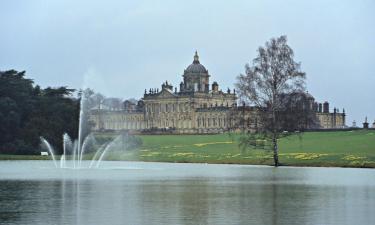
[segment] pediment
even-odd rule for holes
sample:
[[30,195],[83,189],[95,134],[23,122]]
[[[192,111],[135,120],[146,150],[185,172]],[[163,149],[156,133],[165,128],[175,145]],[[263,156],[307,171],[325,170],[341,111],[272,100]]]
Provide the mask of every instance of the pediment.
[[173,98],[177,96],[170,91],[166,89],[163,89],[158,95],[159,98]]

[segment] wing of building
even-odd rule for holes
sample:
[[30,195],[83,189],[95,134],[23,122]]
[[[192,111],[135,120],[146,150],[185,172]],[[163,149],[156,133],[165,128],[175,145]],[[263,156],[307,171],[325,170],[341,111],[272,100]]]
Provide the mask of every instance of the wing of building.
[[[95,123],[93,129],[97,131],[102,130],[130,130],[134,132],[153,133],[187,133],[191,134],[210,133],[219,133],[224,132],[230,129],[239,129],[243,126],[249,127],[255,129],[260,125],[257,119],[257,110],[253,107],[241,105],[237,107],[237,98],[235,90],[230,90],[222,91],[219,87],[218,82],[213,82],[210,86],[210,75],[207,69],[200,63],[198,54],[195,52],[194,59],[192,63],[184,70],[183,79],[178,88],[173,86],[166,81],[162,84],[160,89],[153,89],[145,90],[143,98],[137,102],[124,101],[124,109],[118,110],[99,109],[97,108],[92,110],[91,120]],[[323,104],[316,103],[311,95],[311,107],[314,107],[319,123],[318,127],[323,129],[342,128],[345,126],[345,112],[340,113],[335,109],[333,113],[329,113],[329,106],[327,102]]]

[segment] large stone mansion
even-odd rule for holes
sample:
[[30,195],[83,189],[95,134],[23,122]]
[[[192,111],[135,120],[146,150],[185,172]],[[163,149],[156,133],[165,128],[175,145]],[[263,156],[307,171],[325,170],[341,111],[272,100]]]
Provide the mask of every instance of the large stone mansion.
[[[205,67],[200,63],[198,54],[195,52],[194,59],[192,63],[184,70],[183,79],[178,88],[171,85],[167,81],[161,85],[161,89],[152,89],[146,90],[142,99],[135,103],[128,101],[124,101],[124,108],[120,110],[97,109],[92,111],[92,119],[94,123],[94,130],[126,130],[134,132],[157,133],[187,133],[191,134],[210,133],[220,133],[232,129],[239,129],[243,126],[255,129],[260,125],[257,119],[257,114],[255,108],[243,105],[237,105],[237,96],[235,90],[230,90],[222,91],[217,82],[210,83],[210,75]],[[319,103],[315,102],[313,97],[309,94],[309,100],[316,114],[318,121],[318,128],[325,129],[336,129],[345,127],[345,112],[340,113],[336,107],[333,112],[329,112],[329,102]],[[241,117],[242,124],[237,123]]]

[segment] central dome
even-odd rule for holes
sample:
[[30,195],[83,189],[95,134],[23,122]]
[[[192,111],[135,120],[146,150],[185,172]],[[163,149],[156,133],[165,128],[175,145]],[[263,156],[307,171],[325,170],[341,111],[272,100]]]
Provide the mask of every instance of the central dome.
[[208,72],[206,68],[201,64],[200,65],[199,59],[199,57],[196,50],[193,63],[186,68],[185,73],[206,73]]

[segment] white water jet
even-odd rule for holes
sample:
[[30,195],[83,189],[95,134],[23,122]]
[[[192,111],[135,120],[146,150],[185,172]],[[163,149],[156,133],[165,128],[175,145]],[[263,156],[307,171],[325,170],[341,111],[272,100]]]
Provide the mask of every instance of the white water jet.
[[60,161],[60,166],[61,168],[65,168],[66,166],[66,160],[68,149],[71,149],[73,145],[71,139],[67,133],[64,133],[63,138],[63,154]]
[[79,162],[79,167],[81,167],[82,159],[83,159],[83,155],[86,149],[88,144],[89,144],[91,141],[94,145],[96,141],[95,140],[94,136],[91,134],[87,136],[86,137],[83,142],[80,153]]
[[76,158],[78,146],[78,144],[77,140],[75,140],[73,146],[73,168],[76,168]]
[[89,166],[89,168],[93,168],[92,167],[96,161],[96,160],[99,155],[106,147],[110,142],[107,142],[105,143],[99,147],[99,148],[94,155]]
[[44,145],[45,145],[49,152],[52,158],[54,164],[57,169],[58,167],[58,166],[56,162],[55,155],[54,157],[54,152],[52,147],[47,140],[42,137],[40,137],[41,140]]
[[[82,138],[84,138],[83,135],[84,119],[86,107],[87,98],[86,93],[84,90],[81,95],[80,106],[79,122],[78,139],[78,145],[77,152],[79,165],[82,159],[82,148],[83,142]],[[86,140],[86,137],[85,138]]]
[[119,143],[117,143],[120,139],[121,141],[121,137],[120,135],[118,136],[106,146],[103,152],[97,162],[96,167],[97,168],[98,168],[106,153],[110,150],[117,144]]

